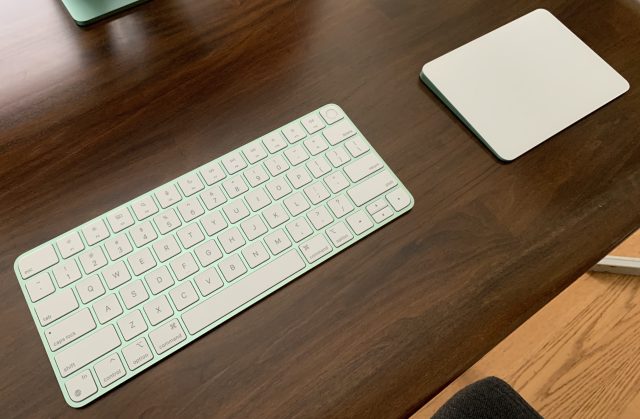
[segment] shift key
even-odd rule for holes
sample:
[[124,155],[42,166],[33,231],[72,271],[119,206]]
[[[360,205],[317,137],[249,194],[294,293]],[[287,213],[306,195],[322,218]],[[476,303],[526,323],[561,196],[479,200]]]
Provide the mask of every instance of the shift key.
[[120,345],[120,340],[112,324],[108,326],[96,332],[68,348],[63,350],[55,356],[55,360],[62,377],[66,377],[103,355]]
[[357,206],[361,206],[366,203],[394,187],[397,183],[396,179],[391,176],[387,170],[383,170],[383,171],[361,182],[349,190],[348,193],[351,198]]

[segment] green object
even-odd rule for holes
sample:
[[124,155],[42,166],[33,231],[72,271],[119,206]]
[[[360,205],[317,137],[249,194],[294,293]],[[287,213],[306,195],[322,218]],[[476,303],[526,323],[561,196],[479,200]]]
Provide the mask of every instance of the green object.
[[[334,104],[329,104],[220,157],[79,226],[18,257],[15,263],[15,272],[57,380],[67,403],[76,408],[87,404],[146,370],[274,292],[393,221],[413,208],[414,200],[409,192],[340,107]],[[170,258],[153,260],[154,267],[137,275],[132,267],[141,251],[158,253],[158,243],[176,235],[179,241],[182,228],[205,228],[206,238],[189,248],[180,248],[181,255],[192,255],[199,260],[197,271],[181,279],[175,274],[177,254]],[[298,260],[302,265],[264,291],[244,294],[247,299],[224,309],[203,328],[190,331],[183,317],[202,305],[209,310],[211,301],[220,302],[234,293],[245,293],[248,287],[261,287],[254,275],[283,260]],[[249,237],[239,221],[228,218],[232,210],[225,210],[229,204],[246,202],[249,194],[261,190],[269,203],[254,209],[249,205],[245,219],[265,217],[269,205],[280,206],[287,221],[269,227],[258,237]],[[266,243],[265,238],[279,231],[283,236],[277,243],[285,243],[283,249],[275,251],[271,248],[268,259],[254,266],[244,266],[246,273],[234,279],[226,279],[220,263],[235,257],[247,259],[248,249],[256,243]],[[222,235],[234,229],[247,238],[247,244],[228,252],[209,262],[202,262],[196,248],[208,243],[219,243]],[[152,335],[162,328],[178,325],[184,337],[173,346],[160,350],[152,344]],[[231,197],[225,184],[234,179],[247,186],[242,178],[253,179],[248,171],[256,168],[263,170],[262,183],[249,188],[240,195]],[[287,186],[293,178],[293,170],[299,170],[308,177],[308,184],[290,186],[288,194],[266,196],[273,191],[268,185],[279,179]],[[154,324],[144,306],[164,299],[173,308],[169,317]],[[186,284],[198,288],[197,300],[192,306],[178,307],[175,303],[175,291]],[[117,342],[109,350],[102,343],[100,352],[91,352],[95,346],[86,342],[110,328],[118,334]],[[354,182],[349,167],[372,158],[379,163],[370,174]],[[204,294],[194,277],[207,272],[214,273],[220,280],[219,288]],[[112,308],[122,310],[121,314],[104,321],[100,320],[96,307],[108,298],[119,300]],[[146,329],[135,336],[126,337],[123,332],[129,323],[121,320],[137,312]],[[149,285],[153,279],[152,273],[163,268],[171,278],[171,286],[155,292]],[[146,298],[132,306],[123,305],[126,287],[139,283],[144,291],[137,291]],[[87,235],[97,223],[111,229],[108,238],[89,244]],[[344,257],[341,262],[344,276],[336,276],[331,269],[323,271],[327,282],[347,281],[352,273]],[[125,283],[109,285],[108,278],[115,278],[107,270],[120,263],[129,277]],[[156,237],[138,246],[133,238],[137,228],[146,224]],[[163,206],[159,198],[168,187],[183,191],[178,202]],[[296,240],[287,226],[299,220],[309,227],[306,237]],[[183,219],[169,231],[160,231],[163,216],[172,213],[177,217],[176,210]],[[316,124],[309,133],[293,142],[282,135],[297,128],[301,132],[310,120]],[[206,230],[207,218],[218,213],[226,226],[215,232]],[[68,350],[90,352],[85,359],[72,364],[62,359]],[[286,202],[296,194],[307,204],[308,209],[293,213]],[[130,249],[126,255],[113,257],[106,245],[114,240]],[[60,297],[65,295],[74,301],[76,307],[70,311],[62,310],[47,316],[51,309],[61,309]],[[78,329],[65,327],[84,313],[93,327]],[[184,179],[195,179],[202,187],[187,196],[182,188]],[[186,217],[179,207],[190,202],[202,208],[204,212]],[[313,224],[311,212],[317,209],[324,211],[329,222],[323,226]],[[113,364],[117,367],[104,383],[98,376],[101,366]],[[333,173],[341,176],[345,183],[340,190],[333,190],[328,182]],[[316,192],[304,192],[311,186],[317,186],[327,194],[318,201],[310,201]],[[128,227],[113,229],[119,219],[117,214],[127,214],[131,221]],[[349,162],[337,168],[331,159],[332,152],[342,154]],[[210,191],[224,193],[224,201],[203,201]],[[295,166],[290,159],[295,148],[307,158]],[[230,172],[229,163],[233,159],[241,159],[246,167]],[[251,162],[245,153],[251,149],[262,150],[262,156]],[[326,245],[321,251],[305,256],[305,251],[317,246],[319,238]],[[90,265],[94,254],[104,256],[104,266]],[[284,171],[273,175],[266,163],[278,160],[282,162],[270,167],[279,170],[285,165]],[[150,212],[141,218],[135,209],[140,202],[148,202],[138,208],[148,208]],[[371,240],[378,240],[382,249],[389,236],[377,234]],[[78,239],[71,252],[63,251],[72,241],[71,236]],[[98,293],[82,301],[83,290],[94,292]],[[133,354],[137,363],[129,364],[126,353]],[[146,347],[150,357],[144,358],[137,354]],[[370,182],[379,176],[386,178],[375,186]],[[359,198],[355,200],[351,194],[357,187],[360,191]],[[381,259],[374,245],[375,253],[367,256],[373,259]],[[268,150],[263,147],[268,144],[282,144]],[[341,137],[336,136],[336,127],[341,124]],[[392,196],[405,197],[400,204]],[[382,273],[380,280],[393,281]],[[218,173],[213,177],[205,177],[205,173],[214,173]],[[364,190],[370,191],[366,198],[361,196]],[[315,141],[316,147],[309,148],[311,140]],[[348,142],[359,140],[350,148]],[[327,169],[315,172],[312,167]],[[305,150],[314,150],[310,157]],[[78,382],[90,384],[79,387]],[[88,280],[93,284],[84,287]],[[361,170],[368,169],[360,163]],[[371,263],[362,259],[361,264]],[[26,321],[22,328],[29,328]],[[268,276],[276,275],[270,270]],[[326,125],[319,118],[325,118]]]
[[85,26],[112,15],[118,12],[147,1],[148,0],[61,0],[76,23],[80,26]]

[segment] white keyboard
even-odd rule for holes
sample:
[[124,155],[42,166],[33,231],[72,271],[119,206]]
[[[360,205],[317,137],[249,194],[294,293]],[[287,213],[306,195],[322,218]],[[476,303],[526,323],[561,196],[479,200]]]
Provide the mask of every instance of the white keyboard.
[[66,401],[73,407],[81,407],[126,381],[410,209],[414,199],[338,105],[327,105],[66,233],[18,257],[14,269]]

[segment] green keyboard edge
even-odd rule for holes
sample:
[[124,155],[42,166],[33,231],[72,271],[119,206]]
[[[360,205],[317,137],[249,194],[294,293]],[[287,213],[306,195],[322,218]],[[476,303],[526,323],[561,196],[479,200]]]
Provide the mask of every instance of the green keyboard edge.
[[[349,117],[340,106],[330,103],[319,108],[281,126],[253,140],[249,141],[238,147],[196,168],[177,177],[172,180],[130,200],[97,217],[91,219],[71,230],[69,230],[26,252],[17,257],[14,263],[14,270],[19,283],[44,347],[59,385],[62,393],[68,405],[74,408],[79,408],[87,405],[99,398],[168,357],[177,351],[182,349],[191,343],[233,317],[295,280],[301,277],[308,272],[332,257],[350,247],[355,243],[390,223],[413,208],[415,201],[412,195],[382,157],[378,154],[376,150],[362,133],[359,128]],[[230,176],[221,163],[224,156],[233,152],[241,150],[246,146],[254,141],[259,140],[272,133],[277,132],[281,135],[281,129],[292,123],[299,122],[305,117],[312,114],[316,114],[323,109],[328,107],[335,107],[341,110],[345,118],[355,127],[357,132],[369,146],[370,150],[364,154],[373,153],[379,157],[383,163],[384,167],[398,183],[395,187],[380,195],[380,198],[397,189],[402,189],[407,193],[410,198],[410,204],[406,207],[399,211],[395,211],[392,206],[388,206],[393,212],[392,216],[384,220],[380,223],[376,223],[368,212],[364,211],[373,223],[373,227],[359,236],[354,233],[350,226],[348,228],[353,233],[354,237],[348,242],[336,249],[329,240],[330,244],[333,250],[325,256],[310,264],[306,260],[297,248],[306,242],[307,240],[297,243],[292,240],[292,247],[302,258],[307,266],[262,294],[256,297],[244,305],[231,312],[194,335],[190,335],[183,322],[180,315],[176,315],[176,313],[181,314],[185,312],[232,285],[258,269],[263,268],[285,252],[280,254],[276,257],[272,257],[266,264],[262,264],[252,269],[247,266],[247,272],[230,284],[225,281],[223,287],[203,299],[198,291],[199,300],[196,303],[181,311],[176,310],[172,300],[168,298],[174,312],[174,315],[168,318],[142,334],[130,341],[125,340],[116,324],[117,320],[122,317],[135,310],[141,310],[141,305],[128,309],[122,304],[123,313],[102,326],[97,320],[92,310],[90,312],[99,327],[85,334],[82,338],[85,338],[112,323],[122,343],[115,349],[89,363],[64,379],[60,375],[54,357],[58,351],[51,351],[48,343],[44,334],[45,328],[40,325],[35,310],[36,303],[32,303],[26,289],[26,281],[22,279],[18,267],[18,261],[23,257],[45,245],[52,243],[60,262],[62,259],[55,243],[57,239],[66,235],[72,232],[80,232],[82,227],[99,219],[104,220],[111,235],[114,234],[109,224],[106,220],[106,216],[110,213],[123,207],[126,207],[143,197],[151,195],[157,190],[168,184],[174,183],[183,176],[193,173],[197,173],[200,169],[213,162],[218,162],[221,166],[226,175],[225,179],[242,173],[242,171]],[[149,342],[148,332],[155,329],[176,318],[183,328],[185,333],[186,339],[167,351],[157,355],[153,346],[149,343],[154,358],[133,371],[129,370],[124,361],[123,365],[127,373],[124,377],[120,378],[106,387],[102,387],[99,381],[95,376],[95,372],[93,368],[97,363],[115,353],[121,356],[121,350],[142,336]],[[65,382],[76,376],[86,370],[87,368],[93,376],[98,391],[80,402],[75,402],[70,399],[65,388]],[[91,306],[95,301],[85,304],[80,301],[77,295],[77,291],[73,291],[78,301],[79,307],[71,313],[75,313],[83,308]],[[323,201],[322,205],[326,206],[326,202],[335,197],[341,195],[345,195],[351,200],[346,194],[346,190],[335,194],[329,189],[330,197]],[[156,295],[149,293],[149,298],[145,302],[149,301],[162,295],[167,295],[173,286]],[[59,319],[47,325],[46,328],[50,328],[69,316],[67,314]],[[281,154],[292,145],[287,140],[288,146],[284,149],[272,154],[267,150],[269,156]],[[336,223],[345,219],[346,215],[335,220],[329,225],[323,228],[324,231]],[[358,209],[364,209],[372,200],[359,207],[354,204],[354,211]],[[128,282],[138,279],[143,279],[144,275],[138,276],[131,273],[132,279]],[[71,347],[83,339],[77,339],[77,340],[64,347],[65,349]],[[170,259],[163,263],[158,262],[157,268],[169,264]],[[185,223],[178,211],[177,214],[183,224],[179,227],[185,226],[191,223]],[[250,213],[249,217],[253,215],[261,212],[261,210],[254,212],[249,207]],[[88,247],[82,233],[80,236],[86,249]],[[140,222],[133,213],[135,225]],[[276,201],[271,203],[280,202],[287,197],[283,197]],[[206,189],[212,186],[203,182]],[[230,256],[223,252],[223,259]],[[101,268],[98,272],[102,281],[101,270],[105,268]],[[57,291],[60,289],[52,278]],[[178,187],[182,199],[186,199]],[[52,267],[43,270],[50,273]],[[372,176],[370,175],[358,182],[359,183]],[[165,209],[158,206],[160,213]],[[184,281],[176,281],[176,286],[183,282]],[[205,234],[205,240],[212,238]],[[232,253],[232,255],[242,250],[238,249]],[[80,280],[77,280],[67,286],[71,286]],[[124,233],[128,230],[126,229],[116,234]],[[223,207],[221,205],[214,210],[219,210]],[[178,242],[182,250],[184,251],[182,244]],[[105,254],[110,262],[113,263],[105,252]],[[132,244],[135,250],[139,248]],[[111,292],[117,293],[117,288]],[[153,242],[142,247],[150,246]],[[121,303],[121,296],[117,298]],[[210,212],[210,210],[205,210],[205,213]],[[77,257],[81,252],[72,257]],[[335,170],[343,170],[343,168],[339,168]],[[269,231],[273,231],[277,229],[269,229]],[[145,317],[145,321],[149,325],[148,321]],[[343,141],[337,145],[344,144]],[[220,184],[222,180],[215,183]],[[312,159],[318,156],[311,156]],[[247,240],[247,245],[251,242]],[[215,266],[218,262],[210,266]],[[168,208],[174,208],[173,205]],[[296,217],[291,217],[291,219],[295,219]],[[163,235],[159,234],[159,238]],[[86,276],[83,272],[83,277]]]

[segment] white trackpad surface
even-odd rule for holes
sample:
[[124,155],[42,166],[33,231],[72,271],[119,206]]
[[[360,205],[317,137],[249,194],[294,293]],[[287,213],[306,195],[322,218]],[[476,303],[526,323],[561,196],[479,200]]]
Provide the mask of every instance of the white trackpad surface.
[[421,77],[461,118],[500,159],[511,161],[630,89],[627,81],[549,12],[542,9],[538,9],[458,48],[426,64],[423,68]]

